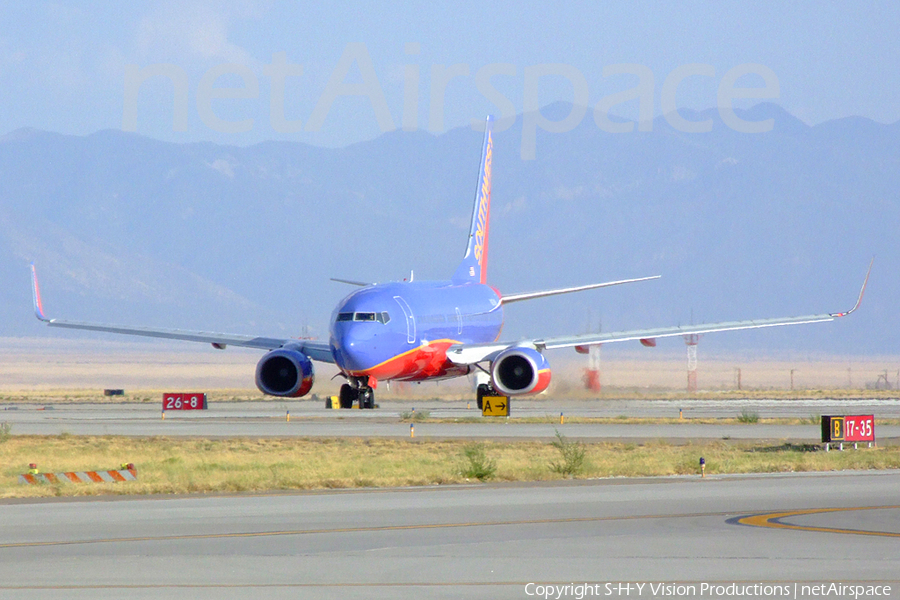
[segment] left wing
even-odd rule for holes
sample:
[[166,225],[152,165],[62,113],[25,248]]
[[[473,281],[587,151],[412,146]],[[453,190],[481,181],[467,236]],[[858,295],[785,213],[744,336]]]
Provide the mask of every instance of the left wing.
[[849,315],[859,307],[867,284],[872,265],[870,262],[869,269],[855,305],[849,311],[804,316],[768,319],[724,322],[709,324],[670,327],[606,333],[595,333],[567,336],[543,338],[507,343],[500,342],[476,344],[458,344],[450,346],[447,350],[447,358],[456,364],[472,364],[492,359],[505,349],[516,346],[533,348],[539,350],[572,347],[580,347],[606,343],[639,340],[652,344],[652,339],[726,331],[826,322]]
[[175,329],[164,329],[79,322],[47,318],[44,313],[34,264],[31,264],[34,310],[37,318],[52,327],[68,328],[138,336],[208,343],[222,350],[228,345],[269,350],[277,349],[289,344],[315,361],[334,363],[329,343],[289,338],[274,338],[236,334],[194,331]]

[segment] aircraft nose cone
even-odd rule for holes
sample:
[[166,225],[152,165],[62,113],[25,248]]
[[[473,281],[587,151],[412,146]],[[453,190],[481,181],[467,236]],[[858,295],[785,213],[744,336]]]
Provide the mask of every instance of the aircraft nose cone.
[[367,355],[367,344],[365,339],[361,336],[355,327],[351,326],[343,326],[342,331],[336,332],[336,360],[339,366],[345,369],[353,371],[362,370],[368,366]]

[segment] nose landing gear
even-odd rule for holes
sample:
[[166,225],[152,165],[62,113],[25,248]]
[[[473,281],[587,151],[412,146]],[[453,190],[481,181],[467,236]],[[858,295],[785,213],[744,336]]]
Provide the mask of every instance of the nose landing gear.
[[375,407],[374,391],[368,387],[360,388],[358,392],[358,399],[360,408],[365,409],[374,409]]
[[339,394],[340,408],[346,409],[352,408],[354,402],[358,402],[360,409],[375,409],[375,403],[374,390],[368,385],[369,381],[369,377],[351,378],[349,383],[346,383],[341,386]]
[[358,391],[346,383],[341,386],[339,394],[340,409],[347,409],[352,408],[354,402],[358,397]]

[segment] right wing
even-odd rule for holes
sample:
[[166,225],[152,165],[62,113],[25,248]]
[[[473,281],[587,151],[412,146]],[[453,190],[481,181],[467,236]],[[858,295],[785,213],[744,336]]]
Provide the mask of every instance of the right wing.
[[269,350],[277,349],[289,344],[314,360],[330,363],[334,362],[329,343],[289,338],[273,338],[236,334],[194,331],[175,329],[164,329],[79,322],[47,318],[44,314],[35,268],[32,263],[32,282],[34,309],[36,317],[49,326],[148,337],[208,343],[220,349],[224,349],[228,345]]
[[447,356],[454,364],[469,365],[492,359],[504,350],[516,346],[533,348],[539,351],[550,349],[570,347],[585,347],[598,344],[636,340],[640,340],[652,345],[654,339],[717,332],[823,322],[831,321],[837,318],[849,315],[859,307],[867,284],[872,265],[871,262],[854,308],[847,311],[794,317],[724,322],[709,324],[669,327],[605,333],[595,333],[555,337],[541,338],[516,342],[495,342],[476,344],[458,344],[450,346],[447,350]]
[[660,338],[717,332],[822,322],[832,321],[840,314],[827,314],[781,318],[724,322],[709,324],[670,327],[607,333],[587,334],[539,339],[532,341],[537,349],[587,346],[596,344],[638,340],[651,341]]

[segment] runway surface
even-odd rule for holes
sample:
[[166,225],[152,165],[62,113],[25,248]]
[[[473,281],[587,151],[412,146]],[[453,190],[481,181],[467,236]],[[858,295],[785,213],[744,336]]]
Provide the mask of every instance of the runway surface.
[[[637,591],[636,582],[679,582],[688,593],[678,597],[727,597],[701,593],[702,584],[751,586],[750,591],[782,586],[802,598],[836,597],[802,593],[804,584],[891,585],[891,598],[900,598],[900,496],[900,471],[883,472],[643,479],[278,494],[252,496],[0,502],[0,595],[4,598],[90,599],[99,598],[434,598],[531,598],[543,585],[591,584],[601,597],[674,597]],[[745,593],[743,597],[773,597],[759,593]]]
[[[767,417],[799,417],[807,419],[823,414],[874,414],[876,418],[876,436],[881,444],[900,443],[900,425],[878,426],[879,418],[900,418],[900,399],[876,400],[790,400],[576,401],[562,402],[523,400],[513,400],[513,417],[537,417],[545,422],[519,423],[501,418],[477,423],[415,423],[415,436],[426,439],[552,439],[558,429],[573,439],[638,441],[652,439],[678,441],[722,439],[745,440],[783,440],[812,443],[820,440],[820,425],[734,424],[693,424],[690,419],[702,417],[735,417],[745,410]],[[378,410],[326,410],[321,402],[274,400],[270,402],[212,402],[207,411],[168,411],[163,421],[160,403],[101,404],[9,405],[0,406],[0,421],[11,423],[13,434],[129,435],[202,436],[216,437],[229,436],[401,437],[409,438],[409,423],[401,422],[400,415],[414,408],[435,418],[462,419],[480,416],[473,403],[467,410],[465,402],[429,401],[418,403],[384,402]],[[680,408],[685,419],[681,424],[558,424],[561,411],[569,420],[573,417],[678,417]]]

